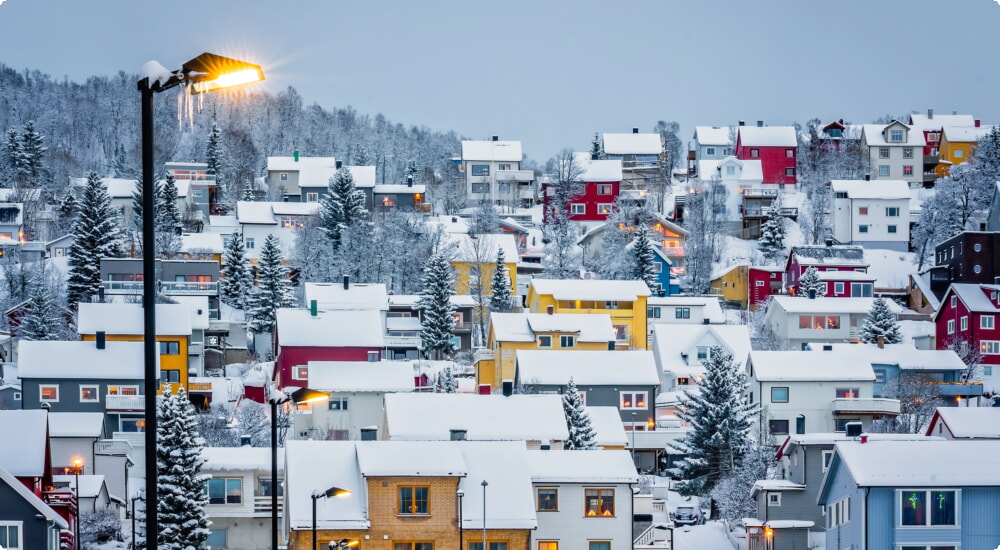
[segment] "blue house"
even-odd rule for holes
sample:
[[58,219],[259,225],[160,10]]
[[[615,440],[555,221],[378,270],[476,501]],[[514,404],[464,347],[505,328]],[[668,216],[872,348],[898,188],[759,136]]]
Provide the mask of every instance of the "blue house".
[[[664,297],[679,294],[680,290],[678,282],[671,274],[671,270],[673,263],[666,255],[661,248],[654,243],[652,247],[654,254],[654,267],[657,277],[656,283],[659,287],[652,289],[652,296],[659,296]],[[628,250],[632,250],[634,241],[625,246]]]
[[867,441],[863,436],[857,441],[836,443],[829,468],[822,482],[817,502],[824,509],[826,521],[826,548],[870,550],[994,550],[1000,541],[1000,524],[996,513],[1000,508],[1000,472],[992,466],[1000,450],[1000,440],[968,441]]
[[48,549],[59,548],[62,539],[60,531],[69,529],[69,524],[47,504],[2,466],[0,466],[0,547],[15,549]]

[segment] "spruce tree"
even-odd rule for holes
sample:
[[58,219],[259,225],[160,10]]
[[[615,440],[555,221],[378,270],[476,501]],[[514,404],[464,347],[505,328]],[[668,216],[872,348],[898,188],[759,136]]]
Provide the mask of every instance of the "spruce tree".
[[288,269],[283,263],[282,253],[277,238],[273,235],[268,235],[261,250],[261,255],[258,266],[258,291],[252,295],[248,305],[248,329],[255,334],[269,332],[273,335],[278,308],[294,307],[295,302],[288,276]]
[[652,292],[659,288],[659,283],[657,274],[655,270],[655,255],[654,246],[649,237],[649,231],[646,224],[640,224],[636,232],[635,238],[632,244],[632,252],[634,265],[632,275],[634,279],[643,281]]
[[605,152],[603,146],[603,142],[600,137],[600,134],[595,132],[594,136],[592,140],[590,151],[591,159],[596,160],[600,160],[605,158]]
[[575,385],[574,379],[570,378],[563,393],[562,400],[569,436],[564,445],[565,450],[597,450],[596,440],[597,434],[593,428],[591,418],[585,408],[582,396]]
[[457,383],[451,367],[445,367],[441,374],[441,387],[440,391],[443,393],[457,393]]
[[59,311],[51,290],[45,279],[43,271],[34,278],[27,302],[27,312],[21,320],[19,331],[19,336],[27,340],[58,340],[61,323],[59,317]]
[[69,252],[67,287],[67,296],[68,302],[72,307],[81,301],[89,301],[101,289],[100,268],[100,258],[114,258],[124,256],[123,239],[118,213],[111,205],[111,200],[99,177],[94,171],[88,174],[84,192],[77,209],[77,215],[72,228],[74,240]]
[[444,255],[438,251],[425,264],[422,282],[423,287],[417,307],[421,313],[421,340],[424,352],[434,358],[440,359],[454,351],[453,342],[456,310],[451,301],[454,291],[454,275],[452,267]]
[[815,292],[815,297],[820,297],[825,296],[827,289],[827,283],[820,279],[819,272],[815,266],[809,266],[799,279],[798,284],[799,296],[808,298],[811,290]]
[[216,194],[214,198],[214,202],[219,203],[225,203],[227,192],[229,188],[225,171],[227,159],[225,151],[221,142],[221,131],[214,118],[212,122],[212,127],[206,142],[206,150],[205,155],[207,167],[207,172],[215,177],[215,186]]
[[223,264],[220,275],[220,297],[223,302],[235,308],[244,309],[247,305],[248,296],[254,284],[253,276],[251,272],[249,259],[246,257],[243,236],[237,233],[227,241],[223,257]]
[[501,313],[510,311],[512,297],[509,278],[506,273],[505,258],[503,248],[498,246],[497,260],[494,269],[491,284],[490,311]]
[[60,202],[58,209],[61,218],[67,220],[71,220],[75,218],[77,213],[78,202],[75,195],[71,189],[68,189]]
[[320,199],[320,224],[327,235],[333,242],[335,249],[339,247],[343,232],[356,223],[367,223],[367,212],[364,207],[364,193],[356,189],[354,179],[348,167],[341,167],[329,182],[329,193]]
[[240,198],[240,201],[252,202],[256,200],[256,195],[253,186],[250,181],[246,181],[242,187]]
[[16,129],[10,127],[6,134],[6,139],[4,147],[4,154],[5,166],[8,173],[13,174],[17,173],[21,162],[21,139]]
[[367,148],[363,145],[359,144],[355,144],[351,153],[351,162],[356,166],[367,166],[371,165],[371,157]]
[[155,208],[156,241],[158,256],[169,258],[176,254],[180,250],[182,243],[175,230],[180,226],[180,214],[177,207],[178,195],[174,177],[168,173],[164,181],[158,183]]
[[[136,179],[131,201],[131,207],[132,221],[136,231],[141,232],[143,228],[143,202],[142,197],[144,185],[142,177]],[[154,192],[154,206],[160,195],[158,187],[160,183],[156,182]]]
[[204,508],[208,502],[207,493],[209,476],[200,473],[205,460],[201,455],[204,442],[198,433],[195,412],[182,387],[174,395],[167,386],[157,404],[157,445],[155,450],[157,466],[157,510],[159,522],[157,545],[158,549],[179,550],[191,550],[203,548],[210,533],[208,527],[211,523]]
[[897,344],[902,343],[903,337],[900,327],[886,300],[882,298],[877,298],[873,302],[867,318],[859,329],[858,338],[862,343],[877,343],[879,336],[884,337],[884,344]]
[[757,243],[758,248],[764,257],[770,264],[773,264],[786,255],[785,246],[786,235],[784,218],[780,214],[780,207],[772,204],[766,220],[761,226],[761,234]]
[[18,169],[22,176],[37,186],[39,178],[44,174],[44,162],[43,157],[48,148],[44,146],[44,139],[40,133],[35,129],[33,121],[29,120],[24,126],[23,132],[21,136],[20,144]]
[[685,390],[678,413],[681,418],[691,424],[691,430],[673,445],[677,451],[685,455],[670,472],[672,476],[681,481],[676,486],[682,494],[691,495],[710,491],[718,480],[741,468],[744,456],[750,446],[750,432],[758,407],[748,401],[748,385],[746,375],[740,365],[734,364],[732,355],[722,347],[712,346],[707,363],[703,363],[707,372],[695,391]]

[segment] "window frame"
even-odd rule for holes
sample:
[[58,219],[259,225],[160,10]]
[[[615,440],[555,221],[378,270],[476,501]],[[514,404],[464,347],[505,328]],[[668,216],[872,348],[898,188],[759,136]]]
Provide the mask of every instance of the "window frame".
[[[12,528],[16,531],[17,541],[17,546],[9,546],[9,536],[7,538],[8,545],[2,547],[8,550],[25,550],[24,541],[24,530],[23,521],[4,520],[0,520],[0,528]],[[9,530],[7,534],[9,535]]]
[[[536,487],[536,512],[559,512],[559,502],[558,487]],[[542,496],[543,491],[547,492],[550,491],[554,494],[551,500],[554,507],[546,508],[542,506],[543,499]],[[550,501],[546,498],[546,502]]]
[[[39,384],[39,400],[42,402],[56,403],[60,401],[60,389],[59,384]],[[47,398],[43,395],[46,389],[55,389],[55,398]]]
[[821,453],[821,470],[824,474],[828,470],[831,463],[834,452],[833,450],[822,450]]
[[781,492],[768,492],[767,494],[766,507],[781,507]]
[[575,343],[576,341],[574,336],[570,335],[560,335],[560,348],[568,349],[571,348],[575,348]]
[[879,165],[878,168],[879,173],[878,174],[879,177],[889,177],[891,174],[890,166],[888,165]]
[[[240,476],[214,476],[209,479],[205,489],[208,500],[207,505],[214,506],[243,506],[245,503],[243,484],[244,478]],[[222,496],[223,502],[211,502],[212,496],[212,483],[217,480],[222,482],[223,491]],[[230,482],[238,482],[239,492],[239,502],[229,502],[230,498]]]
[[[630,390],[632,391],[619,391],[619,406],[620,410],[648,410],[649,401],[648,400],[648,391]],[[631,405],[626,405],[626,396],[628,396]],[[641,395],[641,400],[636,398]],[[638,402],[643,405],[639,407]]]
[[[551,349],[553,346],[553,339],[552,335],[539,335],[537,338],[537,344],[538,348],[543,349]],[[545,344],[543,343],[543,339],[547,339],[549,343]]]
[[[157,340],[158,344],[159,355],[181,355],[181,350],[180,341],[174,340],[167,340],[161,341]],[[175,352],[171,352],[172,348],[177,350]],[[162,351],[165,349],[167,351]]]
[[[771,403],[789,403],[790,392],[790,388],[786,386],[776,386],[770,388],[770,393]],[[784,399],[778,398],[775,397],[775,390],[784,390]]]
[[750,151],[750,158],[759,158],[759,149],[755,148],[751,148]]
[[[773,435],[790,435],[790,421],[786,419],[770,419],[768,422],[768,432]],[[784,431],[777,430],[776,432],[775,427],[781,425],[782,422],[784,426]]]
[[304,380],[308,381],[309,377],[309,365],[297,365],[292,367],[292,380]]
[[647,306],[647,318],[653,318],[657,319],[661,318],[661,308],[658,306]]
[[788,177],[794,177],[795,175],[795,168],[793,167],[786,167],[785,170],[785,176]]
[[675,319],[690,319],[691,315],[691,307],[675,307]]
[[[210,528],[209,530],[210,532],[208,537],[205,542],[206,545],[213,548],[228,548],[228,532],[227,528],[215,529]],[[222,539],[223,539],[221,547],[218,542],[212,539],[213,534],[217,536],[217,533],[221,533]]]
[[979,344],[980,350],[981,355],[1000,355],[1000,340],[980,340]]
[[603,183],[601,184],[597,184],[596,187],[597,195],[601,195],[604,196],[613,194],[613,185],[609,183]]
[[[860,393],[860,387],[835,387],[835,398],[840,399],[859,399]],[[841,395],[842,392],[845,395]]]
[[961,316],[959,326],[961,331],[967,331],[969,323],[968,322],[969,319],[967,315],[965,316]]
[[890,157],[890,148],[888,147],[879,147],[879,152],[878,150],[879,155],[878,159],[889,159]]
[[869,208],[866,206],[859,206],[857,210],[858,210],[858,215],[861,216],[865,216],[869,214]]
[[835,282],[834,285],[834,293],[837,294],[841,294],[845,292],[845,286],[844,282]]
[[[985,330],[993,330],[995,327],[995,319],[994,315],[980,315],[980,329]],[[990,321],[987,323],[986,321]]]
[[331,397],[328,401],[328,410],[337,411],[345,411],[349,410],[349,401],[347,397]]
[[586,203],[570,203],[570,215],[586,215]]
[[613,211],[613,203],[599,203],[597,206],[597,213],[600,215],[611,215]]
[[[407,545],[409,550],[434,550],[434,542],[429,540],[403,541],[397,541],[395,540],[391,542],[393,543],[392,550],[398,550],[399,545]],[[415,545],[421,545],[419,548]]]
[[885,215],[888,217],[898,217],[900,214],[900,208],[898,207],[886,207],[885,210]]
[[947,334],[951,335],[955,333],[955,328],[956,324],[954,319],[951,319],[947,321]]
[[470,175],[474,177],[490,177],[490,164],[470,164]]
[[318,202],[319,200],[319,193],[317,192],[307,192],[306,195],[306,202]]
[[[79,399],[81,403],[100,403],[100,384],[79,384]],[[84,389],[94,389],[94,399],[84,399]]]
[[[612,487],[584,487],[584,497],[583,516],[586,518],[616,517],[615,489]],[[603,511],[606,496],[610,492],[610,509]],[[591,502],[592,499],[596,499],[596,502]],[[610,513],[605,513],[605,511],[610,511]],[[593,510],[594,513],[589,513]]]
[[[926,529],[961,528],[961,496],[962,490],[958,488],[939,489],[922,487],[896,489],[896,493],[894,505],[899,513],[895,527],[905,529]],[[908,493],[925,493],[925,516],[923,524],[903,524],[903,496]],[[953,493],[953,509],[951,514],[954,519],[954,523],[933,523],[931,510],[933,509],[932,502],[932,496],[934,492],[941,493]]]
[[[431,515],[430,485],[400,485],[396,487],[397,503],[397,515],[404,516],[427,516]],[[425,491],[425,498],[423,499],[424,507],[424,511],[411,511],[418,508],[418,504],[420,500],[417,496],[417,491],[421,489]],[[410,511],[404,511],[404,503],[403,490],[408,489],[412,491],[412,495],[409,500],[409,505]]]

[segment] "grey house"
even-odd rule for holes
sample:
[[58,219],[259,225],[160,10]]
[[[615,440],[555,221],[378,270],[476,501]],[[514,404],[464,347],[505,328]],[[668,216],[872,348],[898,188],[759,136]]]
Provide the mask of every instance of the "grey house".
[[97,412],[105,414],[105,433],[111,434],[139,432],[144,431],[143,342],[106,341],[100,332],[96,341],[21,341],[19,348],[19,370],[22,381],[22,408],[27,409],[40,409],[45,402],[50,412]]
[[16,549],[33,549],[44,550],[60,548],[60,530],[69,530],[69,524],[48,505],[32,492],[0,464],[0,547]]

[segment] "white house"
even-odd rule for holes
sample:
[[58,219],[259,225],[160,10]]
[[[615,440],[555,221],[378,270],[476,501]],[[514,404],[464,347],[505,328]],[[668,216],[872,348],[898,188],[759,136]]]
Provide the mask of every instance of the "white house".
[[620,194],[627,197],[639,198],[645,192],[654,188],[664,181],[659,167],[665,153],[662,137],[657,133],[639,133],[638,128],[633,128],[631,133],[602,133],[603,148],[607,159],[622,161],[623,176]]
[[268,179],[272,192],[276,198],[287,200],[306,202],[306,198],[301,196],[303,187],[314,187],[327,186],[337,169],[337,160],[333,157],[310,157],[300,156],[297,151],[293,157],[267,157],[267,164]]
[[[875,299],[859,297],[819,297],[815,298],[774,295],[768,303],[764,322],[772,330],[776,337],[785,342],[786,349],[795,350],[804,349],[809,342],[847,342],[857,338],[857,332],[866,319]],[[903,308],[891,300],[885,300],[891,311],[897,315],[903,312]]]
[[912,187],[921,186],[923,179],[923,158],[922,154],[925,143],[923,132],[897,120],[887,125],[869,124],[862,125],[862,145],[868,149],[872,180],[904,180]]
[[711,358],[711,347],[718,346],[732,354],[735,365],[745,365],[751,346],[749,331],[747,325],[662,325],[655,325],[652,338],[652,349],[661,379],[661,389],[666,392],[677,391],[686,386],[693,386],[705,375],[704,363]]
[[820,351],[754,351],[750,353],[748,363],[749,400],[760,405],[759,422],[773,436],[822,432],[843,432],[847,422],[860,421],[865,427],[880,416],[896,416],[900,412],[899,400],[874,397],[875,373],[869,360],[867,350],[824,350]]
[[261,202],[239,201],[236,206],[236,220],[239,225],[239,231],[243,235],[247,257],[253,262],[260,260],[260,251],[268,235],[275,235],[278,239],[283,255],[287,258],[295,246],[297,235],[297,229],[303,227],[307,219],[319,212],[319,203],[313,202],[302,203],[290,202]]
[[717,324],[725,324],[725,319],[719,299],[713,296],[670,296],[662,297],[650,296],[647,300],[647,317],[648,331],[652,335],[654,325],[663,324],[684,324],[688,325]]
[[[269,447],[259,448],[245,446],[228,448],[207,447],[202,450],[202,456],[205,460],[201,473],[211,476],[208,482],[208,503],[204,508],[212,523],[210,527],[211,533],[206,544],[212,548],[236,548],[248,550],[265,550],[270,548],[271,486],[271,452]],[[284,483],[284,453],[278,453],[278,487]],[[279,515],[283,512],[279,498]]]
[[589,542],[597,540],[609,542],[604,548],[623,549],[632,547],[633,487],[638,481],[638,475],[629,453],[625,451],[606,450],[598,452],[555,451],[527,451],[532,487],[534,493],[538,526],[531,533],[529,548],[535,549],[566,548],[596,548]]
[[910,236],[909,227],[909,216],[911,195],[907,181],[886,179],[876,182],[857,180],[835,180],[830,182],[832,197],[832,205],[830,219],[834,238],[840,243],[861,245],[870,248],[889,249],[905,252],[908,248]]
[[460,169],[465,175],[467,190],[467,200],[475,202],[486,200],[494,202],[502,201],[512,204],[519,204],[524,200],[533,200],[535,195],[533,170],[523,170],[519,167],[523,157],[520,141],[501,141],[495,136],[491,141],[463,141]]
[[696,126],[694,136],[694,149],[697,161],[710,160],[720,160],[735,153],[735,137],[732,128],[727,126]]

